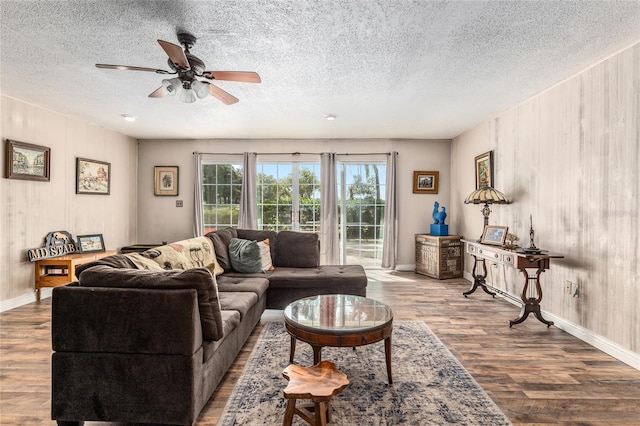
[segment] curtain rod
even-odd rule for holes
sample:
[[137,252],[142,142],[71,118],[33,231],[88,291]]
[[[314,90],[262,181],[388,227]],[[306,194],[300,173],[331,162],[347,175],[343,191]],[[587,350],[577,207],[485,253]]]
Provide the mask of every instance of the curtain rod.
[[[257,155],[284,155],[288,154],[293,155],[319,155],[323,154],[315,152],[313,153],[307,152],[283,152],[279,153],[254,153]],[[372,153],[334,153],[337,155],[389,155],[392,153],[390,152],[376,152]],[[200,152],[194,151],[193,154],[218,155],[242,155],[245,153],[226,153],[204,152]]]

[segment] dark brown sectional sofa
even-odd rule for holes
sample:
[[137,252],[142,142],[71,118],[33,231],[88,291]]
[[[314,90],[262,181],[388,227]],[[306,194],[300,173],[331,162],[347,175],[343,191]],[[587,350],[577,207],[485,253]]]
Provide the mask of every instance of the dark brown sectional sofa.
[[[110,256],[80,267],[76,271],[79,281],[53,290],[52,311],[52,417],[61,425],[77,425],[87,421],[192,425],[267,308],[281,309],[294,300],[311,295],[338,293],[366,296],[367,278],[361,266],[319,266],[319,246],[317,234],[247,230],[227,228],[202,237],[152,249],[146,256],[139,254]],[[227,249],[231,238],[260,241],[268,240],[274,270],[248,274],[234,273]],[[162,270],[170,266],[161,253],[170,246],[186,259],[183,263],[173,260],[181,269]],[[215,247],[215,260],[208,264],[200,254],[200,244],[205,251]]]

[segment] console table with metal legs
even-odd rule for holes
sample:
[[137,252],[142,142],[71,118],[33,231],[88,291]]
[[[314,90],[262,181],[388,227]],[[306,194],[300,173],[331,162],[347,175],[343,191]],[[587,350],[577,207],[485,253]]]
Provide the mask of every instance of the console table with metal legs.
[[[474,266],[472,272],[474,280],[470,289],[462,294],[466,297],[480,287],[487,293],[495,297],[495,293],[489,290],[485,281],[487,274],[486,261],[515,268],[521,271],[525,277],[524,284],[520,297],[522,304],[520,315],[515,319],[509,321],[509,326],[523,322],[532,313],[540,321],[549,327],[554,323],[545,319],[542,315],[540,304],[543,294],[540,279],[541,274],[550,267],[550,258],[563,258],[563,256],[546,254],[527,254],[492,246],[469,240],[462,240],[466,245],[466,250],[474,259]],[[477,271],[480,263],[483,271]]]

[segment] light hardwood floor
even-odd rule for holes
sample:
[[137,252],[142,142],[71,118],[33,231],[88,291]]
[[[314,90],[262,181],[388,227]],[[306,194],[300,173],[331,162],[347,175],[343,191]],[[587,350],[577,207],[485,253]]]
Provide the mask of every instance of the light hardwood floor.
[[[555,327],[547,328],[533,317],[509,329],[507,321],[518,316],[519,308],[500,298],[493,299],[480,290],[466,299],[460,294],[469,288],[469,282],[463,279],[439,281],[409,272],[391,273],[368,271],[371,281],[366,295],[391,305],[397,320],[421,320],[427,324],[461,362],[515,425],[640,425],[640,372],[613,358]],[[0,425],[26,425],[55,424],[50,419],[50,298],[0,314]],[[259,324],[199,418],[197,425],[215,425],[255,343],[262,328]],[[281,319],[281,311],[267,311],[262,320]],[[99,423],[87,422],[91,426]]]

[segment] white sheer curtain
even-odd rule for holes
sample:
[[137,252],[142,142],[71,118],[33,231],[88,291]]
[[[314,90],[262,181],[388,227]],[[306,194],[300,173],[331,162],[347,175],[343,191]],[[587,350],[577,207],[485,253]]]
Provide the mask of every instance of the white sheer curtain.
[[194,151],[194,166],[195,174],[194,183],[195,181],[194,190],[194,211],[193,234],[195,238],[203,235],[204,222],[203,221],[203,196],[202,192],[203,188],[202,175],[202,164],[203,154]]
[[320,264],[326,265],[339,264],[338,216],[337,201],[336,153],[321,153],[321,199],[320,203],[321,209],[320,232]]
[[381,267],[388,268],[394,269],[397,261],[397,243],[398,221],[398,214],[396,182],[397,152],[390,152],[387,158],[386,179],[386,194],[385,207],[384,230],[382,258]]
[[257,229],[258,222],[257,217],[257,179],[256,175],[257,165],[257,153],[245,152],[243,156],[243,176],[238,223],[238,227],[242,229]]

